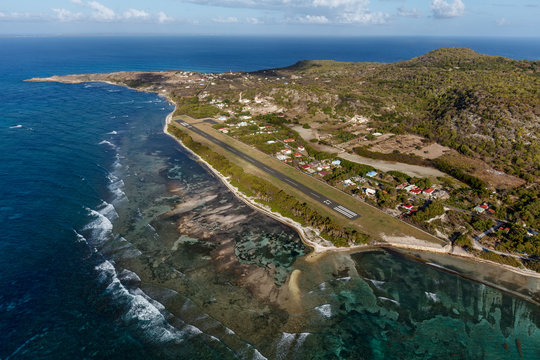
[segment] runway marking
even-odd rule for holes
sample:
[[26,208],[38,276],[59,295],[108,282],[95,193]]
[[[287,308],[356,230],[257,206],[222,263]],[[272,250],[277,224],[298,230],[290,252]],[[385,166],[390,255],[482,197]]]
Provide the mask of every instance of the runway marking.
[[315,193],[311,192],[309,193],[317,198],[321,198],[319,197],[321,196]]
[[350,214],[352,216],[354,216],[352,217],[359,215],[350,210],[340,205],[337,207],[339,208],[345,212]]
[[333,209],[338,212],[350,219],[354,218],[356,215],[357,214],[353,215],[352,214],[343,210],[339,207],[334,207]]

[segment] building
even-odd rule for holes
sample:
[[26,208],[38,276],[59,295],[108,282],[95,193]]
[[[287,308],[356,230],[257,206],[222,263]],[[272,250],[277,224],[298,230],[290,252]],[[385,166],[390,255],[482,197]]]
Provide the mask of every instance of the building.
[[273,144],[277,142],[273,140],[269,140],[268,142],[267,140],[267,144]]
[[334,160],[330,163],[335,166],[339,166],[341,163],[341,161],[339,160]]
[[377,176],[378,173],[375,171],[371,171],[367,173],[366,176],[370,177],[374,177]]
[[289,157],[285,155],[281,154],[277,154],[276,157],[278,160],[282,161],[286,161]]
[[298,158],[303,156],[301,153],[297,152],[293,154],[295,155],[294,156]]
[[484,213],[486,209],[483,208],[479,206],[475,206],[477,207],[474,207],[473,211],[474,211],[480,214]]
[[412,184],[410,185],[409,185],[403,188],[405,190],[408,192],[409,192],[414,189],[417,188],[416,185]]
[[293,142],[296,140],[292,138],[287,138],[289,139],[285,139],[284,142],[288,143]]
[[429,195],[431,196],[435,190],[436,189],[434,189],[430,187],[430,188],[425,189],[421,192],[423,192],[423,194]]
[[302,146],[298,146],[297,150],[298,149],[300,151],[305,151],[305,148]]
[[282,153],[286,155],[290,155],[292,152],[292,150],[288,149],[282,149],[281,152]]
[[229,132],[228,129],[224,128],[220,128],[219,131],[220,132],[226,134]]
[[365,188],[363,189],[365,194],[369,196],[372,196],[376,194],[376,190],[369,188]]

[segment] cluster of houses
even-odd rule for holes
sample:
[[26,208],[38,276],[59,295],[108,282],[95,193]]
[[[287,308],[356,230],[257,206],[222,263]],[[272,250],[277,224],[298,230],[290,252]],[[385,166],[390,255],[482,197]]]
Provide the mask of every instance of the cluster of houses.
[[[248,120],[252,118],[250,117],[245,116],[241,117],[241,119],[245,120],[235,124],[231,124],[230,123],[229,128],[225,127],[219,128],[218,131],[222,133],[226,134],[230,132],[230,128],[239,128],[246,127],[252,125],[257,125],[257,123],[253,120]],[[268,125],[266,126],[258,126],[258,130],[252,133],[251,135],[260,134],[271,134],[276,133],[279,131],[273,128],[275,127]],[[274,142],[269,141],[267,143],[272,143]]]
[[490,207],[489,204],[485,203],[483,203],[479,205],[474,207],[473,210],[475,212],[479,214],[489,213],[490,214],[494,214],[495,212],[495,210]]
[[411,194],[416,196],[420,196],[428,198],[433,198],[446,199],[450,196],[447,190],[441,189],[437,189],[430,187],[423,189],[419,187],[414,184],[401,184],[396,186],[396,190],[403,190]]

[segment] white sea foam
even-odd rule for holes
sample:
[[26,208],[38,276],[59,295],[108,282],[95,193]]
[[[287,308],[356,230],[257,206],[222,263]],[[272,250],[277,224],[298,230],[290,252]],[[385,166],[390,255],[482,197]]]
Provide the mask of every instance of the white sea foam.
[[11,126],[8,128],[13,129],[18,128],[22,128],[22,125],[18,124],[20,125]]
[[391,302],[399,306],[400,306],[400,303],[396,300],[384,297],[377,297],[382,300]]
[[165,309],[163,305],[150,298],[139,289],[137,289],[131,292],[121,283],[114,267],[109,261],[105,261],[94,268],[98,273],[98,280],[102,285],[107,285],[105,291],[117,303],[126,306],[124,313],[121,318],[126,325],[134,325],[145,334],[145,338],[154,343],[159,343],[172,342],[179,343],[191,337],[202,334],[202,331],[191,325],[186,325],[182,330],[174,328],[170,325],[160,310]]
[[296,334],[283,332],[281,337],[276,347],[276,359],[285,359],[287,356],[289,352],[291,346],[296,337]]
[[332,309],[330,304],[324,304],[314,308],[323,316],[323,317],[328,319],[332,317]]
[[101,145],[107,145],[114,149],[115,149],[118,147],[112,143],[111,142],[107,140],[104,140],[98,143]]
[[113,195],[113,203],[117,203],[124,200],[127,200],[127,197],[124,191],[125,185],[124,181],[112,174],[109,174],[108,177],[110,183],[108,186],[109,192],[110,190]]
[[88,242],[86,238],[75,230],[73,230],[77,238],[77,242],[85,243],[88,244]]
[[338,281],[343,281],[347,282],[351,280],[351,277],[350,276],[344,277],[343,277],[335,279]]
[[434,293],[429,292],[425,292],[425,295],[430,299],[435,302],[438,302],[439,298],[438,300],[438,295]]
[[89,230],[92,236],[92,240],[100,244],[106,241],[112,234],[113,225],[109,219],[105,216],[99,212],[91,209],[87,209],[93,219],[91,222],[84,227],[84,230]]
[[297,339],[295,346],[295,351],[298,351],[299,349],[303,344],[308,335],[310,335],[310,333],[306,333],[308,332],[304,333],[300,333]]
[[114,130],[108,133],[106,134],[111,135],[117,135],[118,133],[118,132]]
[[115,207],[111,204],[104,201],[103,201],[101,205],[98,208],[98,212],[106,217],[110,220],[112,221],[118,218],[118,214],[116,211]]
[[319,289],[322,291],[326,290],[326,282],[322,282],[324,283],[319,284]]
[[382,287],[385,283],[384,281],[380,281],[372,279],[364,278],[365,280],[370,281],[373,285],[379,289],[382,289]]

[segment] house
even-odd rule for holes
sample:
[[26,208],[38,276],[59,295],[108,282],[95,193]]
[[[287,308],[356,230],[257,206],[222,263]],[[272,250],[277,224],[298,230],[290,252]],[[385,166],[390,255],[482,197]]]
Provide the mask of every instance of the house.
[[277,153],[276,158],[281,161],[286,161],[289,157],[282,154],[278,154]]
[[413,195],[414,194],[417,195],[421,193],[423,191],[419,188],[416,188],[410,191]]
[[413,184],[411,185],[409,185],[403,188],[405,190],[408,192],[411,192],[409,191],[413,190],[417,188],[417,186]]
[[339,166],[341,163],[341,161],[339,160],[334,160],[330,163],[335,166]]
[[413,205],[409,204],[402,204],[401,206],[406,209],[408,210],[412,210],[413,209]]
[[287,138],[289,139],[282,140],[287,143],[293,142],[296,140],[292,138]]
[[269,140],[268,139],[267,144],[273,144],[277,142],[273,140]]
[[245,122],[241,122],[237,124],[237,127],[243,127],[248,126],[248,123],[244,121]]
[[311,168],[311,165],[307,164],[303,165],[301,165],[302,169],[306,170]]
[[375,177],[378,173],[375,171],[371,171],[367,173],[366,176],[371,177]]
[[360,115],[356,115],[351,118],[351,121],[356,123],[361,124],[365,123],[369,121],[369,119]]
[[474,207],[473,211],[474,211],[480,214],[484,213],[486,209],[485,209],[480,206],[475,206],[477,207]]
[[351,179],[348,179],[344,180],[344,186],[355,185],[355,184]]
[[322,178],[323,177],[329,174],[331,172],[325,171],[320,171],[319,174]]
[[298,157],[302,157],[303,155],[301,153],[297,152],[293,154],[295,155],[293,156]]
[[397,186],[396,185],[396,190],[398,190],[398,191],[403,189],[408,185],[406,184],[401,184]]
[[366,195],[371,196],[375,195],[376,194],[376,190],[369,188],[364,188],[363,191],[364,191]]
[[430,188],[425,189],[421,192],[423,192],[423,194],[430,195],[434,192],[435,189],[434,189],[430,187]]
[[219,131],[220,132],[226,134],[229,132],[228,129],[224,128],[220,128]]
[[305,148],[302,146],[298,146],[297,150],[298,149],[300,151],[305,151]]
[[289,149],[282,149],[281,152],[282,153],[286,155],[289,155],[293,152]]
[[226,121],[228,118],[225,116],[221,116],[217,119],[220,121]]

